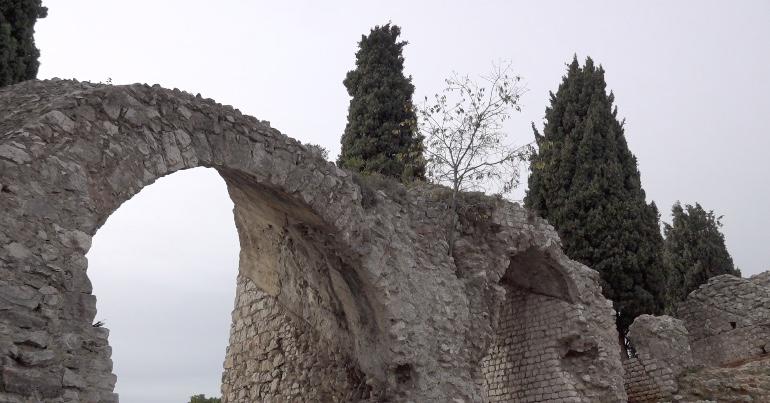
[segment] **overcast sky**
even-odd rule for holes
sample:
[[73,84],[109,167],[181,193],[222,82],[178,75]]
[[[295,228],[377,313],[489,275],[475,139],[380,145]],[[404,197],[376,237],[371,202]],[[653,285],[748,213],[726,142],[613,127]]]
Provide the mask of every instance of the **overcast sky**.
[[[38,23],[36,38],[41,54],[40,78],[60,77],[120,84],[141,82],[179,88],[210,97],[264,120],[293,138],[326,146],[336,158],[349,100],[341,81],[353,64],[358,39],[373,26],[391,21],[402,27],[407,73],[413,75],[416,99],[435,93],[450,72],[483,74],[494,60],[509,59],[530,90],[523,97],[523,111],[509,123],[510,141],[519,145],[531,141],[530,121],[541,127],[549,90],[555,90],[573,54],[589,56],[605,67],[608,88],[614,91],[620,116],[627,118],[626,135],[638,162],[648,199],[656,201],[666,221],[673,202],[698,203],[722,215],[728,249],[745,276],[770,269],[767,229],[770,225],[770,163],[767,158],[770,147],[770,1],[534,1],[528,2],[498,1],[274,1],[43,0],[50,14]],[[124,403],[182,402],[193,393],[217,394],[233,299],[238,247],[229,201],[223,182],[213,170],[197,169],[163,178],[120,208],[98,233],[88,257],[100,314],[111,330],[119,392]]]

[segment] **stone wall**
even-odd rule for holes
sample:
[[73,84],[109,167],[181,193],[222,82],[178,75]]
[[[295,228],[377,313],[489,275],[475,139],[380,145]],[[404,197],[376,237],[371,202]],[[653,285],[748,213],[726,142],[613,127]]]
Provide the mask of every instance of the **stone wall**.
[[563,329],[569,326],[573,316],[579,315],[578,311],[567,303],[556,298],[527,292],[519,288],[506,286],[507,297],[502,307],[495,341],[482,361],[481,367],[485,389],[489,402],[544,402],[561,400],[565,402],[580,402],[576,379],[561,366],[562,355],[560,341],[564,338]]
[[625,385],[628,396],[629,402],[654,402],[671,400],[678,389],[677,378],[694,364],[689,343],[688,332],[683,321],[669,316],[639,315],[629,328],[628,339],[634,350],[634,356],[624,359],[623,364],[625,375]]
[[357,368],[357,364],[346,352],[323,347],[337,343],[326,339],[304,321],[289,312],[273,297],[260,290],[251,280],[241,275],[238,279],[237,297],[231,329],[230,342],[226,355],[222,385],[223,402],[243,402],[276,401],[309,402],[358,401],[370,397],[364,374]]
[[634,403],[667,401],[672,399],[673,393],[677,390],[675,377],[670,368],[667,367],[665,363],[652,357],[648,354],[643,354],[628,358],[623,360],[625,386],[629,402]]
[[766,285],[766,274],[760,274],[750,280],[729,275],[716,276],[690,294],[686,300],[679,305],[677,316],[683,319],[688,330],[693,356],[698,363],[709,366],[722,366],[761,356],[770,351],[770,289]]
[[[107,329],[92,326],[97,306],[87,275],[86,253],[95,232],[121,204],[158,178],[184,169],[202,166],[216,168],[228,185],[241,246],[239,277],[255,286],[241,286],[223,390],[229,402],[251,402],[259,396],[301,394],[310,401],[316,396],[348,396],[352,399],[433,402],[483,400],[478,380],[481,362],[493,339],[505,293],[501,282],[537,295],[558,299],[571,321],[562,329],[558,346],[561,367],[582,401],[623,401],[625,397],[612,305],[601,296],[598,273],[565,257],[553,228],[517,205],[485,197],[463,205],[453,253],[448,253],[446,228],[451,217],[446,189],[428,185],[366,184],[261,121],[198,95],[146,85],[110,86],[61,80],[31,81],[0,89],[0,252],[0,401],[60,403],[67,402],[116,402]],[[277,349],[272,340],[296,347],[297,362],[281,364]],[[312,379],[322,372],[329,387],[306,386],[295,380]],[[273,301],[269,316],[259,301]],[[257,336],[263,318],[267,333]],[[532,314],[536,321],[552,313]]]

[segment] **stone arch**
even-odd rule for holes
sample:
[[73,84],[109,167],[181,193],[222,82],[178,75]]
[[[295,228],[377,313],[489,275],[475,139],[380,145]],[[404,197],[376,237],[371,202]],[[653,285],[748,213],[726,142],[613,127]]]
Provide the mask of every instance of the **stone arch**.
[[234,205],[234,214],[241,245],[239,280],[223,388],[226,402],[255,402],[279,394],[287,400],[449,401],[482,402],[483,389],[478,383],[482,359],[495,339],[507,286],[527,291],[523,295],[548,298],[563,308],[565,332],[544,339],[554,342],[559,355],[555,367],[577,392],[577,401],[622,401],[625,396],[612,307],[601,295],[597,273],[565,257],[553,228],[518,206],[500,200],[474,219],[479,228],[463,227],[451,256],[447,253],[446,230],[449,215],[444,190],[422,183],[407,188],[390,182],[371,183],[345,172],[269,126],[232,108],[183,92],[144,85],[112,86],[55,80],[31,81],[0,89],[0,401],[22,402],[35,397],[44,402],[115,402],[106,329],[91,326],[96,303],[86,273],[91,236],[120,204],[158,178],[188,167],[214,167],[224,178]]
[[[29,109],[5,109],[2,154],[6,163],[3,170],[3,200],[5,228],[16,234],[29,234],[28,242],[12,242],[5,248],[10,257],[2,285],[19,294],[42,288],[56,304],[30,302],[18,332],[46,339],[43,351],[15,345],[16,353],[35,365],[3,365],[4,393],[51,398],[62,396],[84,401],[110,401],[114,385],[106,329],[91,327],[96,311],[84,255],[89,249],[91,236],[121,204],[158,178],[183,169],[202,166],[215,168],[224,178],[235,206],[234,213],[241,245],[239,286],[245,290],[240,303],[256,288],[261,292],[259,304],[283,311],[268,318],[282,323],[273,332],[293,325],[294,334],[282,334],[285,343],[316,342],[316,346],[302,345],[303,351],[280,351],[296,360],[314,360],[313,366],[342,371],[333,387],[356,390],[315,390],[302,386],[303,397],[313,400],[317,396],[343,399],[362,386],[344,384],[364,378],[354,355],[357,349],[370,349],[378,318],[367,298],[367,282],[356,274],[358,254],[348,246],[360,235],[355,222],[363,213],[355,202],[360,194],[347,174],[264,123],[228,107],[179,91],[141,85],[116,87],[59,81],[45,83],[31,82],[19,87],[12,101]],[[241,389],[224,391],[232,399],[258,400],[261,384],[229,382],[224,385]],[[225,380],[238,377],[239,346],[249,341],[238,336],[234,327]],[[272,384],[273,379],[261,380],[273,388],[266,393],[289,393],[293,374],[282,374],[288,386]],[[27,269],[39,274],[40,287],[20,272]],[[236,309],[233,326],[242,326],[242,319]],[[252,332],[264,325],[248,321]],[[352,339],[359,340],[359,345],[338,342]],[[58,334],[71,335],[70,339],[56,339]],[[365,362],[375,365],[376,355]]]

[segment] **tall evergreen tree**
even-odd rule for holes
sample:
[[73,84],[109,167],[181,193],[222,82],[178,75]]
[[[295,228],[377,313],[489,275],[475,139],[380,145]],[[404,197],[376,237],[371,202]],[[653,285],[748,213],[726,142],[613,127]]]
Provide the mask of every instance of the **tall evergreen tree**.
[[356,56],[356,69],[348,72],[344,82],[351,99],[349,106],[347,126],[341,139],[342,149],[338,162],[343,167],[367,174],[376,173],[403,180],[424,179],[425,169],[422,140],[417,131],[415,113],[413,109],[412,97],[414,90],[410,77],[405,77],[403,73],[404,60],[402,51],[407,42],[398,40],[401,31],[398,26],[388,24],[374,27],[368,36],[362,36]]
[[541,135],[535,128],[535,137],[538,150],[531,159],[529,188],[525,201],[528,207],[549,220],[559,232],[566,254],[600,272],[604,295],[613,301],[617,314],[617,325],[622,338],[634,318],[640,314],[661,312],[664,304],[665,272],[661,257],[662,243],[658,211],[654,203],[646,203],[635,156],[629,150],[624,133],[624,123],[618,120],[613,93],[607,94],[603,68],[588,58],[582,68],[575,57],[569,66],[568,71],[546,110],[544,131]]
[[38,18],[44,18],[47,14],[47,9],[42,6],[41,0],[1,0],[0,5],[0,87],[36,78],[39,65],[38,59],[39,51],[34,44],[34,26]]
[[682,206],[678,201],[672,208],[673,221],[671,225],[664,223],[665,245],[664,258],[669,269],[667,285],[667,291],[669,302],[671,306],[685,299],[689,293],[708,281],[711,277],[723,274],[730,274],[741,277],[741,273],[734,265],[731,257],[725,245],[724,237],[720,230],[722,225],[719,217],[715,216],[714,212],[704,210],[700,204]]

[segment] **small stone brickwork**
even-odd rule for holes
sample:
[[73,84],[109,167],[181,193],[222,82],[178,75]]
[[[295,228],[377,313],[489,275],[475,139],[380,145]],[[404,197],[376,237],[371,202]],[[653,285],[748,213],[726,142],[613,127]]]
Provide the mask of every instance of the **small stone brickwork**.
[[761,274],[749,279],[741,278],[730,275],[723,275],[714,277],[689,295],[687,299],[678,308],[678,317],[684,321],[688,330],[693,356],[697,363],[715,367],[722,366],[762,356],[770,351],[770,290],[767,286],[767,274]]
[[625,386],[629,402],[657,402],[663,400],[671,400],[672,394],[676,389],[675,381],[671,369],[666,366],[658,360],[646,354],[642,354],[635,357],[628,358],[623,361],[623,365],[625,374]]
[[688,338],[688,332],[682,320],[667,316],[639,315],[629,328],[628,339],[634,348],[636,355],[624,360],[625,384],[629,402],[650,402],[667,401],[672,399],[677,389],[676,378],[693,365],[693,361]]
[[569,304],[552,297],[534,294],[512,287],[506,287],[508,296],[502,308],[496,341],[482,362],[482,371],[489,402],[540,402],[553,401],[576,402],[581,401],[569,374],[561,368],[558,341],[560,339],[562,326],[568,323]]
[[230,344],[227,350],[223,380],[223,402],[254,402],[263,401],[286,402],[342,402],[362,400],[367,391],[364,376],[350,358],[343,352],[319,347],[331,344],[299,318],[291,314],[273,297],[258,289],[254,283],[245,276],[239,276],[236,303],[231,327]]
[[582,315],[581,307],[555,297],[535,293],[516,286],[506,285],[506,298],[501,307],[496,339],[481,363],[482,385],[488,402],[582,402],[601,401],[601,396],[593,394],[590,387],[591,377],[586,365],[575,365],[574,361],[589,362],[600,354],[599,350],[591,346],[577,347],[575,331]]

